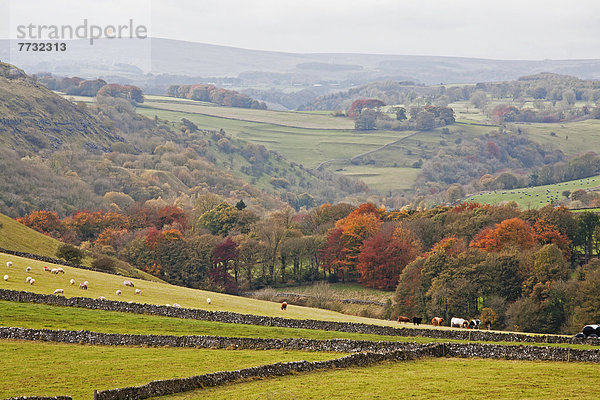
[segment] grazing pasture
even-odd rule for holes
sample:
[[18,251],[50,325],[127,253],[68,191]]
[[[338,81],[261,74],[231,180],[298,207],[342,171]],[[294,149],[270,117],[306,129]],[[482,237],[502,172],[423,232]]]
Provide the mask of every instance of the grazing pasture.
[[238,383],[157,398],[163,400],[230,399],[234,398],[253,399],[402,399],[408,398],[431,399],[586,399],[595,398],[600,378],[596,373],[597,365],[588,363],[572,363],[440,358],[382,364],[361,368],[354,368],[332,371],[325,371]]
[[495,190],[469,196],[463,200],[468,201],[474,201],[479,203],[496,204],[503,202],[515,201],[522,209],[539,208],[551,204],[557,204],[566,197],[562,196],[562,192],[567,190],[571,192],[581,189],[586,190],[600,190],[600,175],[556,184],[506,190]]
[[[103,296],[108,300],[131,301],[135,302],[162,305],[179,303],[182,307],[204,309],[215,311],[230,311],[239,313],[301,319],[311,319],[367,323],[383,325],[393,325],[393,322],[342,314],[334,311],[290,305],[284,314],[278,303],[188,288],[157,282],[127,278],[121,276],[63,266],[66,274],[54,274],[44,271],[43,267],[52,265],[33,260],[0,254],[0,273],[9,275],[9,281],[0,281],[0,288],[46,294],[51,294],[57,289],[64,289],[65,297],[87,297],[96,298]],[[88,290],[79,290],[79,283],[89,281]],[[133,281],[136,287],[128,287],[123,284],[125,279]],[[34,285],[27,284],[25,279],[30,276],[36,280]],[[6,267],[6,261],[13,261],[11,269]],[[142,295],[135,295],[135,289],[141,289]],[[76,285],[70,285],[70,279],[75,279]],[[118,296],[115,290],[121,290],[122,294]],[[211,304],[207,304],[206,298],[211,298]],[[26,267],[31,267],[31,271],[26,273]]]
[[263,350],[259,351],[180,348],[154,348],[86,345],[21,341],[13,340],[0,340],[0,358],[2,362],[2,374],[0,374],[0,398],[28,395],[70,395],[77,399],[91,399],[94,389],[99,390],[135,385],[141,385],[153,380],[185,377],[224,370],[231,370],[279,362],[306,360],[311,361],[318,361],[341,357],[341,353],[291,351],[287,350]]

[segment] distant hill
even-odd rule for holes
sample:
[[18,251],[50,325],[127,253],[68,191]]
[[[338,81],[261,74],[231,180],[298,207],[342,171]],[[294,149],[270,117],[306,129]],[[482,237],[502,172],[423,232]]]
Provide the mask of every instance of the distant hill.
[[161,88],[162,92],[171,84],[199,83],[203,81],[183,81],[180,77],[213,77],[202,83],[215,83],[215,79],[226,77],[239,79],[230,83],[241,88],[250,86],[258,82],[299,87],[312,86],[316,84],[340,89],[376,80],[411,80],[427,84],[512,80],[520,76],[543,72],[552,72],[571,75],[588,79],[600,79],[600,60],[496,60],[454,57],[324,53],[292,53],[254,50],[159,38],[150,38],[142,43],[138,40],[99,40],[92,46],[85,40],[68,42],[68,51],[60,53],[31,55],[16,51],[9,54],[10,46],[16,47],[16,40],[9,44],[0,40],[0,60],[8,60],[24,69],[29,73],[43,72],[87,78],[99,78],[141,85],[145,89],[152,87]]

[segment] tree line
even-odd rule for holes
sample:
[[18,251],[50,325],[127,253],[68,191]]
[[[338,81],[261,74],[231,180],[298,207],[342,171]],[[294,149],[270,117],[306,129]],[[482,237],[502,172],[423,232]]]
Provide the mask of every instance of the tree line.
[[345,203],[327,204],[300,213],[288,207],[268,214],[258,214],[248,209],[243,200],[231,203],[215,195],[199,195],[191,208],[160,204],[131,204],[120,211],[81,211],[62,219],[52,212],[38,211],[21,218],[21,222],[39,231],[88,250],[115,256],[171,283],[232,293],[271,285],[287,285],[321,280],[357,282],[366,287],[395,291],[394,315],[478,318],[489,320],[494,328],[553,333],[574,332],[583,324],[596,322],[600,316],[600,297],[596,295],[600,280],[600,216],[589,212],[576,215],[564,208],[548,206],[538,210],[521,210],[513,206],[495,206],[466,203],[423,210],[389,210],[367,202],[356,207]]

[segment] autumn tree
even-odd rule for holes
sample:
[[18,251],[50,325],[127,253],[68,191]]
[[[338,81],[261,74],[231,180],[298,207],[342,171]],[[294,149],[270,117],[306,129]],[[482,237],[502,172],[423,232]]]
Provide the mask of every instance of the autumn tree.
[[521,219],[517,218],[512,218],[503,221],[492,228],[488,228],[479,233],[471,242],[471,246],[477,248],[492,252],[498,252],[508,246],[513,246],[522,250],[530,249],[536,246],[537,242],[535,232],[529,224]]
[[398,285],[398,278],[404,267],[418,256],[422,249],[422,245],[412,232],[388,224],[372,236],[364,241],[358,259],[357,269],[360,275],[359,282],[368,287],[386,290],[393,290]]

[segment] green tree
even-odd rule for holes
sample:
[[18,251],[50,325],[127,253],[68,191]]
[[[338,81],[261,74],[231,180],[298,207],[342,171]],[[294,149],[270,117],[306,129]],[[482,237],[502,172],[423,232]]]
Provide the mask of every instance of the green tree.
[[84,255],[83,251],[76,247],[72,245],[68,244],[63,244],[58,247],[56,252],[56,256],[67,261],[68,262],[76,264],[80,264],[82,259],[83,259]]

